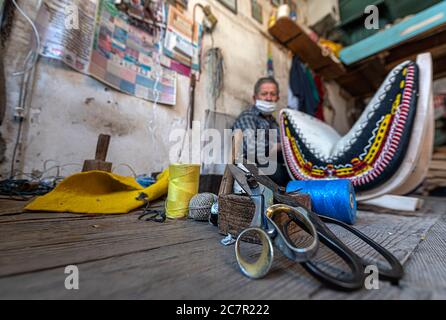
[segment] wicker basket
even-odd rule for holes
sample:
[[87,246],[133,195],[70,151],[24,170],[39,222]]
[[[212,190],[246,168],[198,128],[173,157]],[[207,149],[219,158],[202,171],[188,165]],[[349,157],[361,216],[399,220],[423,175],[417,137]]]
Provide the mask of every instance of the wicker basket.
[[[218,224],[220,233],[225,235],[230,234],[234,237],[236,237],[245,229],[249,227],[255,212],[255,206],[251,199],[247,196],[230,194],[221,194],[218,199],[219,213],[219,222]],[[289,194],[293,197],[301,204],[311,209],[311,197],[307,194],[297,193],[295,194]],[[254,243],[260,243],[260,239],[255,235],[249,235],[249,234],[241,239],[244,241]]]

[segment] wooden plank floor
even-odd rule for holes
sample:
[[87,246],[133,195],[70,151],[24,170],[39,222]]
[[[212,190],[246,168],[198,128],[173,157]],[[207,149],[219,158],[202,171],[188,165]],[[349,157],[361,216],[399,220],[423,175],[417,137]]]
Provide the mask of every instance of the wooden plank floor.
[[[237,267],[233,246],[225,247],[220,244],[222,237],[214,226],[192,221],[169,221],[163,224],[139,221],[137,213],[114,216],[90,216],[71,214],[39,213],[22,213],[23,202],[0,200],[0,299],[22,298],[27,299],[99,299],[345,299],[433,299],[446,297],[446,199],[429,198],[420,213],[411,214],[359,211],[356,227],[391,251],[404,263],[406,274],[399,286],[392,286],[385,282],[380,282],[380,290],[363,290],[352,293],[342,293],[327,289],[309,275],[301,266],[291,262],[279,254],[274,261],[272,272],[265,279],[253,281],[242,276]],[[371,254],[370,247],[354,237],[334,227],[333,229],[350,247],[373,263],[380,263],[378,257]],[[79,290],[65,290],[66,265],[77,265],[80,273]],[[319,250],[316,260],[322,263],[334,260],[327,250]]]

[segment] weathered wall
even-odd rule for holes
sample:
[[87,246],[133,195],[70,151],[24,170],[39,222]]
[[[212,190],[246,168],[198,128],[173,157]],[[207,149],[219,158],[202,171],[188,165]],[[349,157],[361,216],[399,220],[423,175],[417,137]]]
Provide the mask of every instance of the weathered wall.
[[[84,159],[93,158],[97,137],[101,133],[112,134],[108,158],[116,166],[122,163],[129,164],[138,173],[159,171],[168,165],[169,133],[176,128],[184,128],[186,124],[186,112],[189,98],[188,93],[189,79],[180,75],[178,80],[177,97],[177,105],[172,107],[159,105],[154,108],[152,103],[120,93],[89,77],[73,71],[60,62],[42,58],[37,66],[35,83],[31,101],[25,122],[21,148],[17,158],[16,168],[28,173],[57,165],[74,164],[62,168],[60,174],[66,175],[78,171]],[[263,0],[264,8],[264,22],[263,27],[252,19],[250,1],[239,1],[238,15],[233,14],[217,2],[201,0],[201,3],[210,3],[219,22],[214,34],[214,45],[222,49],[225,60],[225,74],[224,91],[217,104],[218,111],[236,116],[250,103],[253,85],[257,78],[266,74],[267,42],[267,23],[270,10],[270,1]],[[29,47],[30,29],[21,16],[16,22],[5,55],[5,64],[7,75],[7,110],[5,120],[1,130],[7,144],[6,158],[0,168],[3,179],[9,174],[10,165],[18,124],[13,119],[13,112],[18,100],[19,79],[11,76],[12,72],[19,69]],[[290,62],[290,55],[277,44],[273,44],[273,53],[276,76],[283,89],[281,95],[284,107],[286,102],[286,92]],[[204,111],[209,108],[206,96],[206,71],[197,86],[195,119],[204,121]],[[27,12],[32,12],[37,0],[19,2],[24,6]],[[128,175],[130,171],[124,166],[118,166],[115,172]],[[210,48],[211,39],[205,36],[203,53]],[[189,7],[191,12],[196,1],[190,1]]]
[[446,78],[442,78],[435,81],[434,82],[434,94],[446,94]]

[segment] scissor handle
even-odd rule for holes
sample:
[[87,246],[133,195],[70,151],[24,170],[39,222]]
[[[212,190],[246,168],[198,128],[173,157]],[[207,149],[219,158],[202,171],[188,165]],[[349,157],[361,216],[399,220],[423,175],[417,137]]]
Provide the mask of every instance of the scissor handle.
[[[299,262],[307,261],[314,257],[319,247],[319,238],[315,227],[309,218],[305,211],[303,211],[285,204],[277,204],[269,207],[266,211],[266,216],[270,229],[274,230],[276,234],[274,238],[274,243],[285,256],[294,261]],[[297,247],[289,237],[288,228],[283,228],[285,222],[290,222],[290,218],[293,221],[297,220],[304,225],[306,230],[312,237],[312,241],[307,247]],[[287,216],[287,220],[283,221],[279,215],[281,213],[285,213]]]
[[[321,220],[327,223],[330,223],[338,225],[349,231],[370,246],[382,256],[389,264],[391,268],[390,270],[386,269],[379,269],[379,277],[381,280],[385,280],[389,281],[393,284],[398,284],[399,280],[403,277],[404,273],[404,269],[398,259],[391,253],[386,249],[376,242],[358,230],[338,220],[328,217],[324,216],[320,216]],[[370,264],[360,257],[362,261],[364,267]]]
[[321,269],[312,261],[304,262],[300,264],[313,276],[328,287],[338,290],[345,291],[352,291],[361,289],[364,284],[364,268],[357,256],[350,250],[348,250],[335,238],[330,237],[323,233],[319,233],[320,241],[335,253],[346,263],[350,270],[350,276],[343,278],[331,274]]
[[[364,281],[364,267],[366,262],[343,243],[325,224],[321,219],[327,222],[338,224],[354,234],[367,243],[385,258],[391,266],[391,270],[380,270],[380,279],[387,280],[397,284],[404,274],[403,268],[398,259],[383,247],[354,228],[334,219],[323,216],[319,216],[307,208],[303,208],[309,212],[309,216],[316,228],[321,241],[347,263],[351,271],[351,277],[347,280],[341,280],[328,274],[319,268],[312,262],[303,262],[302,264],[307,271],[327,285],[336,289],[349,291],[362,288]],[[302,207],[298,202],[283,191],[268,177],[260,174],[258,169],[255,165],[249,164],[244,165],[254,176],[258,182],[272,190],[276,201],[287,204],[291,206]],[[306,228],[302,223],[301,227]]]
[[[274,252],[272,240],[265,230],[258,228],[247,228],[239,234],[236,241],[235,246],[236,259],[240,269],[244,275],[250,278],[257,279],[264,277],[269,271],[272,265],[274,257]],[[241,253],[240,247],[243,235],[249,232],[258,234],[261,241],[262,249],[260,256],[254,263],[250,263],[246,261],[243,257]]]
[[[364,283],[364,270],[362,260],[330,231],[318,216],[314,212],[308,211],[309,217],[315,226],[321,243],[325,245],[331,250],[347,264],[351,272],[349,277],[341,278],[328,273],[320,268],[312,261],[305,261],[300,264],[313,276],[328,287],[338,290],[347,291],[353,291],[362,288]],[[310,231],[305,224],[298,220],[293,221],[298,224],[302,228],[310,234]]]

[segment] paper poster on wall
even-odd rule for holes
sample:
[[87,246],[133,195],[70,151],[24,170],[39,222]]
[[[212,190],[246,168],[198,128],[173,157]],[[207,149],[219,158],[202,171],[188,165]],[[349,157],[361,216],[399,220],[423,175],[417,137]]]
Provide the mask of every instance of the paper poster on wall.
[[193,21],[174,7],[170,6],[168,12],[168,17],[166,34],[164,44],[164,54],[170,58],[193,70],[199,70],[199,58],[202,33],[202,28],[200,24],[196,23],[193,30]]
[[[36,19],[36,26],[39,32],[41,40],[41,55],[47,57],[61,60],[71,67],[83,73],[88,73],[88,68],[94,33],[96,16],[99,0],[76,1],[74,0],[45,0],[42,5]],[[72,13],[74,21],[69,20]]]
[[[42,42],[41,54],[47,57],[61,60],[76,70],[88,74],[118,90],[143,99],[169,105],[176,105],[177,73],[154,61],[164,61],[162,56],[157,59],[158,49],[154,36],[148,32],[130,24],[127,15],[119,11],[112,0],[89,0],[85,1],[71,0],[45,0],[38,14],[37,23]],[[78,5],[78,18],[79,28],[71,28],[66,22],[66,9]]]
[[103,4],[100,11],[97,28],[90,64],[89,73],[94,77],[122,91],[140,98],[158,102],[162,104],[176,105],[176,72],[155,64],[158,53],[154,36],[147,32],[135,27],[127,22],[114,6]]

